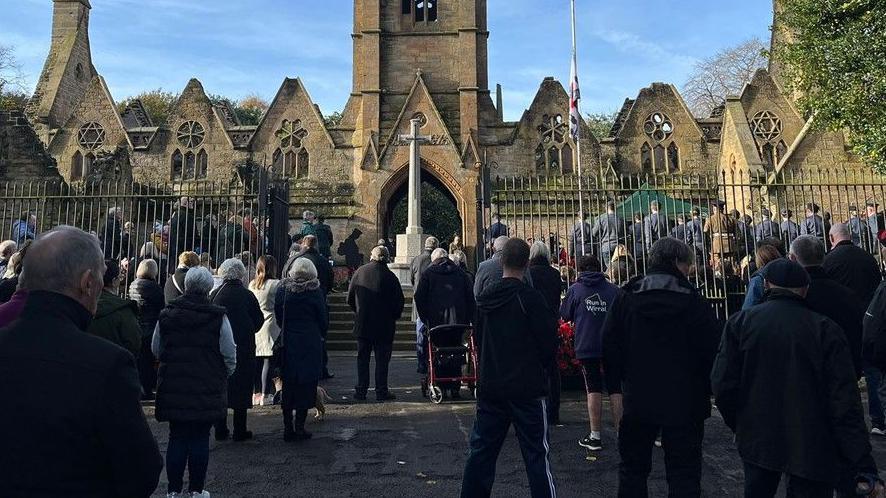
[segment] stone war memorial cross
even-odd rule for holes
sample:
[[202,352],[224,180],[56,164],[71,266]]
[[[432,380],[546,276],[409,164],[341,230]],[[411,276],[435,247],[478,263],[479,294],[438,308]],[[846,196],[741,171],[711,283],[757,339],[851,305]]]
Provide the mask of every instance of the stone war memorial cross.
[[430,141],[430,137],[418,135],[422,120],[416,118],[410,121],[410,135],[400,135],[400,141],[409,142],[410,150],[408,185],[408,216],[406,234],[397,234],[397,252],[394,264],[390,265],[392,270],[397,274],[402,284],[408,285],[410,276],[409,267],[413,258],[421,254],[426,236],[421,225],[421,166],[420,145]]

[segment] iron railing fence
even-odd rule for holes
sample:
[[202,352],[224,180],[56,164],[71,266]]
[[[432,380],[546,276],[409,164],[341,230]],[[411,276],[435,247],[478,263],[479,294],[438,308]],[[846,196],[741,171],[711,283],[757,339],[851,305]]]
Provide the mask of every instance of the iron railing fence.
[[287,182],[268,182],[265,178],[246,183],[211,182],[141,183],[117,181],[71,184],[52,181],[22,183],[18,182],[0,183],[0,232],[3,240],[9,239],[21,246],[41,233],[60,225],[71,225],[96,235],[107,258],[120,260],[127,268],[124,292],[135,275],[136,267],[142,259],[156,259],[162,280],[176,268],[179,254],[185,251],[196,251],[208,267],[214,268],[226,258],[241,257],[252,275],[257,257],[266,254],[285,259],[289,246],[288,202],[289,187]]
[[[497,178],[488,183],[488,200],[482,214],[488,253],[489,235],[496,214],[509,229],[509,235],[546,243],[552,255],[552,262],[560,267],[566,283],[575,280],[574,256],[583,252],[595,255],[614,282],[621,284],[646,271],[650,245],[659,237],[666,235],[678,237],[695,248],[697,257],[692,279],[724,316],[740,308],[750,273],[755,272],[755,246],[765,237],[776,236],[785,252],[798,235],[808,233],[819,237],[830,250],[828,233],[832,224],[848,222],[854,243],[864,247],[883,264],[884,258],[877,234],[885,229],[879,202],[886,202],[886,178],[874,172],[834,170],[802,173],[791,172],[749,174],[745,173],[658,175],[625,175],[518,177]],[[713,201],[725,201],[725,210],[735,223],[735,233],[729,237],[735,250],[721,254],[712,254],[710,231],[706,234],[704,228],[711,215]],[[617,239],[602,240],[596,219],[605,214],[611,201],[618,221]],[[646,230],[644,222],[652,227],[651,205],[657,200],[664,230]],[[584,224],[578,222],[582,209],[586,217]]]

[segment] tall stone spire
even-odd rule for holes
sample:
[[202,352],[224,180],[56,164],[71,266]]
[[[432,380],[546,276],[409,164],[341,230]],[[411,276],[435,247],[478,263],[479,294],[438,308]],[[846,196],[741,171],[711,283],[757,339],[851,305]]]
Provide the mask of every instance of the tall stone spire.
[[64,123],[84,94],[91,81],[97,74],[92,62],[88,30],[90,5],[89,0],[53,0],[53,20],[50,50],[33,96],[28,105],[27,114],[43,142],[48,145],[52,138],[55,129]]

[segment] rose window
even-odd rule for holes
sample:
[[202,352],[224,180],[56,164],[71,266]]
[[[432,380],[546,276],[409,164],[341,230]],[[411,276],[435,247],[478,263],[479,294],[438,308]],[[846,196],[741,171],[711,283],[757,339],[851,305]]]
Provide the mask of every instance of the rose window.
[[199,147],[203,143],[205,136],[205,129],[198,121],[187,121],[178,127],[177,138],[180,145],[187,148]]
[[656,142],[662,142],[672,135],[674,128],[672,123],[668,117],[662,112],[655,112],[648,117],[644,124],[643,128],[646,135]]
[[755,137],[767,142],[776,142],[781,135],[783,130],[783,125],[779,117],[773,112],[764,110],[756,114],[752,119],[750,124]]
[[291,121],[283,120],[280,127],[276,132],[275,135],[280,141],[281,148],[299,148],[302,146],[301,141],[306,137],[308,133],[302,126],[299,120]]

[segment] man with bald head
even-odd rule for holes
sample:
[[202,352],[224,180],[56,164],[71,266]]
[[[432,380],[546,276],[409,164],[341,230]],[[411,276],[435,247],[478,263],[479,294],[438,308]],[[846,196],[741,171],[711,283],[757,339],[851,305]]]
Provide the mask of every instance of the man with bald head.
[[865,250],[853,244],[851,240],[851,233],[848,225],[844,223],[839,223],[832,226],[829,233],[832,248],[826,257],[822,266],[827,274],[836,281],[854,290],[862,300],[862,305],[866,308],[869,304],[882,278],[879,265],[874,257]]
[[21,318],[11,326],[0,330],[0,399],[4,399],[4,409],[0,411],[0,437],[5,448],[0,454],[0,481],[5,496],[68,496],[73,497],[150,496],[156,487],[162,467],[162,458],[140,406],[141,388],[133,356],[123,348],[85,332],[96,311],[98,299],[102,291],[105,266],[98,239],[76,228],[63,226],[46,233],[31,245],[21,278],[30,293]]
[[[502,280],[503,276],[503,268],[501,260],[501,252],[510,237],[502,235],[497,238],[493,241],[493,246],[494,254],[490,259],[482,262],[479,266],[474,280],[473,289],[474,297],[477,298],[485,289]],[[526,272],[523,278],[524,282],[532,286],[531,276]]]

